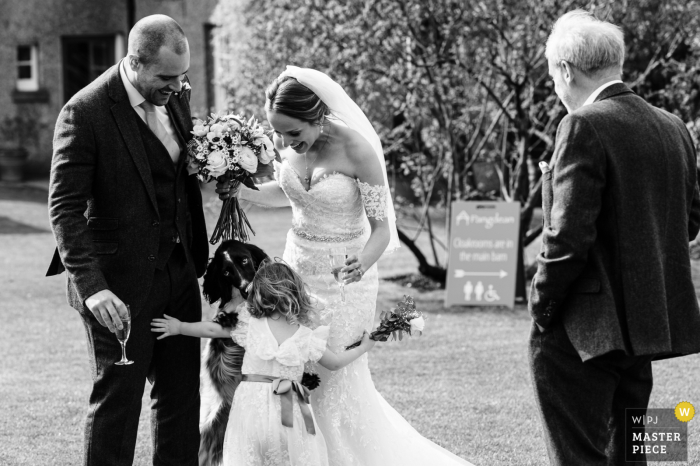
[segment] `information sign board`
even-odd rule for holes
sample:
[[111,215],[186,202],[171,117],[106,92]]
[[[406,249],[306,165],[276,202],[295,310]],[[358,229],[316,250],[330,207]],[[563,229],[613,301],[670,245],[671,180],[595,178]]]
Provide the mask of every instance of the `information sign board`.
[[514,308],[518,239],[520,222],[520,204],[515,202],[468,201],[457,201],[452,204],[451,229],[445,298],[445,305],[502,306]]

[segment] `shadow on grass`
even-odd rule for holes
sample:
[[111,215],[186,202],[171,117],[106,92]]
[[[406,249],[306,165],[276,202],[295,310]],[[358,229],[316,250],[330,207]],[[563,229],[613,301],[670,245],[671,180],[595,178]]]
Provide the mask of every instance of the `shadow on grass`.
[[0,184],[0,200],[13,201],[20,201],[33,202],[41,204],[47,204],[48,198],[48,190],[26,185],[16,185]]
[[9,234],[39,234],[50,233],[49,230],[37,228],[11,219],[7,217],[0,216],[0,235]]

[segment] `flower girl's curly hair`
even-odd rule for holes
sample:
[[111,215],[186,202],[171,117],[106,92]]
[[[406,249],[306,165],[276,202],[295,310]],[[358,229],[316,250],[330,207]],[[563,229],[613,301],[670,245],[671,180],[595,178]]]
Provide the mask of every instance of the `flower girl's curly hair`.
[[305,283],[299,275],[284,262],[266,260],[260,266],[253,280],[251,289],[248,296],[249,311],[252,317],[259,318],[270,316],[276,311],[285,316],[290,324],[312,325],[316,316],[316,309],[313,301],[307,292]]

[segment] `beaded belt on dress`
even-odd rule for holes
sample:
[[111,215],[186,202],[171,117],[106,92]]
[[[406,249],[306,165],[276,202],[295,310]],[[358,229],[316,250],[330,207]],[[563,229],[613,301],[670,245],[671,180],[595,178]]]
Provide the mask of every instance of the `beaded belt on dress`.
[[322,242],[343,242],[351,240],[359,237],[363,235],[364,229],[349,234],[343,235],[338,235],[334,236],[328,235],[317,235],[308,233],[300,228],[296,227],[291,230],[298,236],[304,238],[311,241]]

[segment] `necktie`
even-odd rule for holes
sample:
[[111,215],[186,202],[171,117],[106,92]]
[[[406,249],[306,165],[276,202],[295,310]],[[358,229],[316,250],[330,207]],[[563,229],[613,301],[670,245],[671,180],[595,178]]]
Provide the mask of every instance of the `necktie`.
[[158,139],[160,140],[166,149],[174,163],[177,163],[180,153],[180,148],[177,142],[167,131],[165,127],[158,117],[155,105],[144,100],[140,105],[145,111],[146,116],[145,121],[147,125]]

